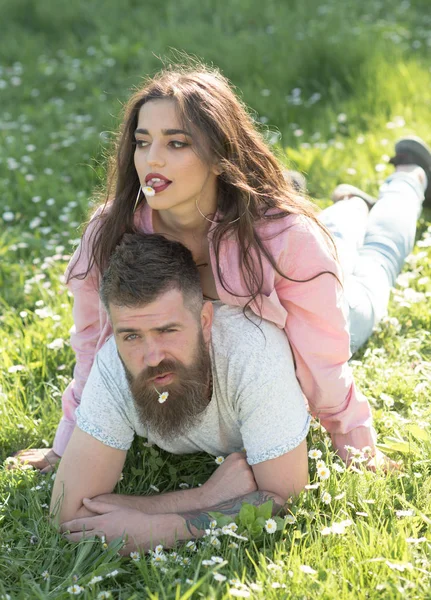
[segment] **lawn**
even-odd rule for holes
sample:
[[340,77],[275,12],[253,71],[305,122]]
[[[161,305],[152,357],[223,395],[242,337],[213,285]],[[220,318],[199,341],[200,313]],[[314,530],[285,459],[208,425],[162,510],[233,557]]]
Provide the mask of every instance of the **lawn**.
[[[307,174],[310,195],[323,207],[337,183],[350,182],[374,194],[391,169],[388,160],[397,137],[415,132],[431,143],[431,19],[428,0],[393,2],[386,0],[266,0],[232,0],[228,3],[200,0],[134,1],[0,0],[3,22],[0,61],[0,462],[20,448],[51,446],[61,411],[61,395],[71,376],[74,358],[69,342],[72,300],[64,285],[63,273],[104,176],[105,162],[124,101],[143,76],[159,69],[163,60],[179,60],[178,49],[218,66],[233,82],[283,163]],[[315,422],[307,441],[329,468],[330,478],[323,480],[316,474],[316,460],[310,457],[310,486],[290,507],[290,513],[276,533],[260,533],[243,519],[238,530],[247,541],[222,535],[209,545],[208,539],[163,553],[163,560],[150,555],[123,559],[118,556],[118,543],[105,548],[98,539],[71,546],[53,530],[47,520],[52,478],[28,469],[10,471],[0,466],[0,599],[67,599],[76,591],[80,598],[150,599],[225,598],[229,597],[314,599],[431,598],[430,566],[431,554],[431,440],[429,429],[431,391],[431,211],[425,211],[419,223],[417,244],[392,294],[389,316],[352,360],[357,382],[372,404],[380,446],[403,466],[400,472],[388,476],[366,472],[360,462],[346,470],[334,454],[327,435]],[[118,492],[150,494],[203,483],[217,466],[208,455],[171,456],[137,439],[130,452]]]

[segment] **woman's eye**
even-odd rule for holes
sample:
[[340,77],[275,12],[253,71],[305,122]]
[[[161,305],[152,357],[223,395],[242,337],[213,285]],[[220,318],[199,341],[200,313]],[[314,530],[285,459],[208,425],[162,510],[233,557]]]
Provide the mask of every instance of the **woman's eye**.
[[139,148],[143,148],[148,146],[149,142],[142,140],[135,140],[135,145]]
[[189,145],[185,142],[178,141],[173,140],[169,143],[176,149],[183,148]]

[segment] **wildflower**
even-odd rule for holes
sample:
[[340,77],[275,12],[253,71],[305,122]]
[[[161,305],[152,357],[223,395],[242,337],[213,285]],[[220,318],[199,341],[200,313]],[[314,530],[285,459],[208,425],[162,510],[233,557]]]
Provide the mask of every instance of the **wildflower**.
[[316,463],[316,468],[317,470],[322,468],[326,467],[326,463],[322,460],[317,460]]
[[113,597],[110,591],[100,591],[97,596],[97,600],[106,600]]
[[405,539],[407,543],[416,544],[428,541],[426,537],[417,538],[410,537]]
[[158,402],[162,404],[163,403],[166,401],[169,395],[169,392],[164,392],[161,394],[159,394]]
[[368,514],[368,513],[360,511],[358,511],[357,510],[356,515],[366,517],[370,516]]
[[339,473],[343,473],[345,470],[343,466],[338,463],[333,463],[332,466],[333,470],[334,470]]
[[143,193],[148,197],[153,197],[155,194],[155,190],[150,186],[145,186],[143,189]]
[[320,479],[325,480],[327,480],[330,476],[330,471],[328,467],[325,466],[319,469],[318,469],[317,473]]
[[398,518],[405,517],[409,517],[414,515],[414,511],[412,510],[397,510],[395,513]]
[[37,536],[33,535],[30,538],[30,544],[34,545],[38,543],[38,539]]
[[231,530],[226,530],[225,534],[240,540],[244,541],[248,541],[248,538],[245,536],[240,535],[235,532]]
[[224,559],[221,557],[216,556],[212,556],[211,559],[214,563],[219,564],[220,564],[224,563]]
[[289,524],[294,524],[296,521],[296,519],[294,515],[292,514],[287,514],[286,516],[285,514],[284,520]]
[[227,580],[226,576],[220,573],[215,573],[214,572],[213,577],[216,581],[223,582]]
[[215,459],[216,464],[221,465],[224,461],[225,460],[223,456],[217,456]]
[[140,559],[140,553],[136,551],[132,551],[134,552],[130,552],[130,557],[134,562],[138,562]]
[[346,496],[345,492],[343,492],[334,497],[335,500],[340,500]]
[[322,452],[318,449],[312,448],[308,453],[309,458],[314,459],[316,460],[321,458],[322,454]]
[[185,581],[186,584],[190,585],[194,584],[194,581],[192,579],[188,578]]
[[6,467],[7,465],[16,466],[19,464],[17,459],[14,457],[7,457],[3,462],[3,463]]
[[10,211],[7,211],[3,213],[2,217],[5,222],[9,222],[13,221],[15,217],[14,213]]
[[192,540],[186,544],[186,548],[192,552],[197,551],[197,547],[196,543]]
[[314,569],[307,565],[300,565],[299,568],[303,573],[308,574],[315,574],[318,572],[314,570]]
[[215,562],[212,560],[208,559],[204,559],[201,564],[204,566],[214,566]]
[[153,564],[160,564],[167,561],[167,558],[165,554],[161,552],[159,553],[154,553],[152,557],[152,560]]
[[182,482],[184,483],[180,483],[179,486],[180,489],[188,489],[190,487],[188,483]]
[[84,591],[84,588],[81,586],[77,584],[73,584],[75,585],[70,586],[67,588],[67,592],[72,595],[77,595],[82,594],[80,593]]
[[114,577],[118,575],[119,573],[119,571],[118,570],[114,570],[111,572],[106,574],[106,577]]
[[248,590],[244,589],[230,588],[229,593],[231,596],[235,597],[246,598],[250,597],[250,593]]
[[236,549],[240,547],[239,546],[236,542],[230,542],[228,546],[228,548],[232,549]]
[[275,520],[270,518],[271,519],[267,519],[265,523],[265,528],[266,532],[272,534],[276,532],[277,528],[277,524]]
[[95,576],[89,581],[88,585],[92,586],[96,584],[97,583],[101,582],[103,579],[103,577],[99,575],[100,576]]
[[46,570],[44,571],[43,571],[41,575],[44,580],[47,581],[50,579],[50,576],[48,571]]
[[313,484],[306,484],[304,487],[304,489],[308,490],[312,490],[317,489],[320,487],[320,482],[317,482]]
[[[160,492],[159,488],[154,485],[151,485],[149,486],[151,490],[156,491],[154,492],[158,493]],[[157,549],[156,550],[157,552]]]
[[26,368],[22,365],[14,365],[10,367],[9,366],[8,371],[9,373],[13,373],[21,371],[25,369]]
[[221,543],[217,536],[212,536],[209,541],[209,544],[217,548],[221,546]]
[[329,505],[331,502],[332,498],[330,493],[326,491],[322,493],[321,499],[324,504]]

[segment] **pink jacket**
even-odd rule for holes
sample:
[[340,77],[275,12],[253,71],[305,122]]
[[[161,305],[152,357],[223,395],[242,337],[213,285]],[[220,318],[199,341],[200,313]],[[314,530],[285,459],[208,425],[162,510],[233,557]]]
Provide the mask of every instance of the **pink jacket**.
[[[342,458],[346,457],[345,444],[360,448],[367,446],[374,448],[375,433],[372,426],[371,411],[367,400],[355,387],[351,370],[347,362],[350,356],[349,338],[344,297],[341,287],[333,275],[324,274],[308,282],[293,282],[282,277],[264,260],[264,286],[261,301],[262,316],[286,331],[295,358],[297,376],[309,404],[310,411],[330,434],[334,446]],[[95,268],[84,280],[73,278],[68,285],[74,296],[72,346],[76,354],[76,363],[73,380],[63,394],[63,416],[58,427],[54,443],[54,450],[59,456],[63,454],[75,425],[75,411],[78,405],[96,353],[112,332],[108,318],[98,296],[99,274]],[[293,279],[304,280],[324,271],[335,273],[341,278],[340,267],[334,259],[318,226],[304,216],[290,215],[282,219],[262,222],[259,231],[281,271]],[[228,290],[239,293],[239,297],[226,291],[218,279],[215,254],[211,241],[211,228],[208,235],[212,268],[220,300],[226,304],[243,306],[246,302],[247,289],[242,276],[237,242],[233,237],[223,241],[220,250],[219,265]],[[153,233],[151,208],[145,203],[135,216],[135,226],[144,233]],[[81,250],[75,273],[85,272],[88,262],[88,229],[68,268],[73,265]],[[252,311],[260,314],[256,304],[251,304]]]

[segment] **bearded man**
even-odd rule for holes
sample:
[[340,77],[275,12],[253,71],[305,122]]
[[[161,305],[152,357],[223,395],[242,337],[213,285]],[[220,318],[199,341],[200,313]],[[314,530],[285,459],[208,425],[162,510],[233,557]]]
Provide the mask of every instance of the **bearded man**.
[[[113,335],[97,355],[77,412],[77,425],[60,464],[53,490],[51,509],[72,542],[85,536],[104,535],[108,541],[122,536],[127,539],[123,554],[137,548],[146,549],[161,543],[167,546],[202,536],[212,520],[209,512],[221,512],[235,517],[244,501],[256,505],[272,500],[274,514],[280,511],[287,498],[300,492],[308,481],[306,438],[310,420],[295,372],[291,351],[284,332],[271,323],[257,320],[251,312],[205,300],[202,295],[198,269],[188,248],[158,235],[127,234],[112,256],[101,283],[100,295],[112,323]],[[202,487],[151,496],[124,496],[113,493],[135,434],[171,453],[184,454],[201,451],[228,457]]]

